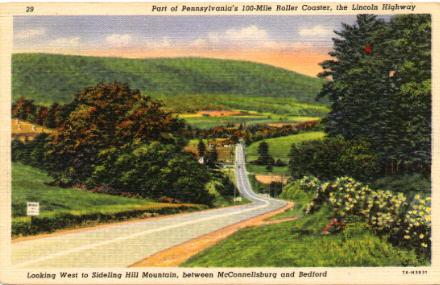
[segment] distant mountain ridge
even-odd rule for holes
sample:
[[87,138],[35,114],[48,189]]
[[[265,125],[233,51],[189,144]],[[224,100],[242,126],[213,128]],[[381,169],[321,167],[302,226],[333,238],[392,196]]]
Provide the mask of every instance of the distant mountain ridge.
[[22,96],[31,99],[40,104],[49,104],[54,102],[65,103],[69,102],[73,99],[74,93],[84,87],[93,86],[101,82],[111,82],[116,81],[129,84],[131,88],[139,89],[143,94],[173,95],[192,94],[227,94],[242,95],[254,97],[280,97],[289,98],[300,103],[316,103],[315,98],[322,85],[322,80],[272,66],[258,63],[244,61],[201,58],[160,58],[138,59],[81,56],[52,54],[12,54],[12,95],[13,101]]

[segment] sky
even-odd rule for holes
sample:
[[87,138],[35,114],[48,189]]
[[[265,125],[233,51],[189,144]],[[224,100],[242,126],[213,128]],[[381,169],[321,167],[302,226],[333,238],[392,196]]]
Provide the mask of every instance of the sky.
[[315,77],[322,70],[318,63],[329,58],[328,53],[332,47],[332,37],[335,37],[334,30],[340,30],[342,23],[353,24],[356,16],[311,16],[295,15],[293,16],[18,16],[14,17],[14,53],[37,52],[99,56],[109,56],[133,58],[166,57],[185,57],[189,56],[245,60],[273,65]]

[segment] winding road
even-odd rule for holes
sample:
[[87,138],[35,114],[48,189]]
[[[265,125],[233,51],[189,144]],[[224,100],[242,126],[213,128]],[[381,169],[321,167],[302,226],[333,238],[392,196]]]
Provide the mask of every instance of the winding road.
[[16,242],[11,245],[12,265],[19,268],[68,267],[127,267],[141,260],[158,252],[233,224],[282,208],[287,202],[259,196],[252,191],[246,173],[244,150],[242,144],[237,144],[236,149],[236,162],[235,166],[237,185],[240,195],[254,202],[245,206],[230,207],[171,216],[157,219],[148,219],[130,223],[123,223],[74,232],[62,233],[51,236]]

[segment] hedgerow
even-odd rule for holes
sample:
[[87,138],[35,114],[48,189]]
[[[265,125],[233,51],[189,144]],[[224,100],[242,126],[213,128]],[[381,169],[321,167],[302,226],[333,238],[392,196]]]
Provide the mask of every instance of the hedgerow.
[[49,233],[59,229],[71,228],[83,225],[103,223],[113,221],[120,221],[143,216],[148,217],[154,215],[161,215],[178,213],[184,211],[193,211],[208,208],[204,205],[190,204],[149,203],[144,205],[124,205],[123,210],[113,205],[106,209],[102,209],[98,211],[58,211],[42,213],[38,216],[17,217],[12,219],[12,236],[22,236],[33,235],[41,233]]

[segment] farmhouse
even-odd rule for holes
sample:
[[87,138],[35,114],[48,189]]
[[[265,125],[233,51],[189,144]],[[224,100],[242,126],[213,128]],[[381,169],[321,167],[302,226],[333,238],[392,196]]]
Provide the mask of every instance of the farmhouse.
[[212,148],[215,147],[232,147],[234,144],[234,142],[228,139],[224,140],[209,140],[208,143],[208,147]]

